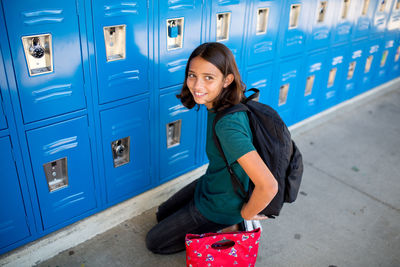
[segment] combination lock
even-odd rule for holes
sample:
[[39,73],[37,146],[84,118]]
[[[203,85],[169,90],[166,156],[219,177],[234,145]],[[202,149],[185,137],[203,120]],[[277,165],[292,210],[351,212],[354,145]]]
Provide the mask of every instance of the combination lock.
[[30,54],[34,57],[36,58],[40,58],[44,56],[45,50],[41,45],[38,37],[34,37],[33,39],[32,37],[32,43],[29,49]]

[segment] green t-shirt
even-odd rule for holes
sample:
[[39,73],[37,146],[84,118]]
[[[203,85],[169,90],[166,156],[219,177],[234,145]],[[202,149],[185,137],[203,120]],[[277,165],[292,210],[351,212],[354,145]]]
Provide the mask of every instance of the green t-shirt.
[[[194,198],[196,206],[200,213],[209,220],[217,223],[231,225],[239,223],[243,220],[240,213],[243,203],[243,199],[237,195],[233,187],[230,176],[223,159],[214,143],[212,135],[212,126],[216,114],[208,110],[207,128],[206,151],[209,161],[209,165],[205,174],[200,178],[196,188]],[[247,153],[255,149],[252,142],[252,135],[247,114],[244,112],[238,112],[224,116],[218,121],[216,127],[216,133],[219,139],[226,158],[247,192],[249,182],[249,178],[245,172],[236,160]]]

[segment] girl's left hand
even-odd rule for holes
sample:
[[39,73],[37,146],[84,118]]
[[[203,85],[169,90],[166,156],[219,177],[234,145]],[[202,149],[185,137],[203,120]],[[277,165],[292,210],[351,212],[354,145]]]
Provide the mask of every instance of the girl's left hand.
[[262,214],[258,214],[256,215],[252,218],[249,220],[264,220],[268,219],[268,217]]

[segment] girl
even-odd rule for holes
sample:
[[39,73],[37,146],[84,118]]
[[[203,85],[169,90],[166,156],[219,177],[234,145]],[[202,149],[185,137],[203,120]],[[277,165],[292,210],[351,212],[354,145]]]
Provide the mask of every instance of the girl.
[[238,230],[236,226],[244,220],[262,220],[268,217],[257,214],[266,207],[276,194],[278,189],[277,182],[255,149],[252,143],[252,136],[246,112],[238,112],[224,116],[218,122],[215,129],[226,157],[229,163],[247,191],[250,177],[255,186],[254,190],[248,202],[244,203],[243,199],[234,190],[228,170],[212,139],[212,124],[217,112],[240,102],[244,97],[244,88],[232,53],[226,46],[220,43],[205,43],[196,48],[192,53],[188,60],[185,73],[185,78],[181,93],[177,96],[185,107],[191,109],[197,104],[206,106],[208,113],[206,151],[209,161],[209,165],[205,174],[179,191],[159,207],[156,215],[158,224],[151,229],[147,235],[146,242],[148,249],[155,253],[164,254],[176,253],[185,250],[185,234],[190,233],[196,234],[226,230]]

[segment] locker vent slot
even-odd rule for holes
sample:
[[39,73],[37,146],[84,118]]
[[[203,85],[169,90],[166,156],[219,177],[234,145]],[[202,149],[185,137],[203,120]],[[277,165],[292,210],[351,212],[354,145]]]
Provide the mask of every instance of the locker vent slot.
[[167,148],[169,148],[177,146],[180,144],[182,119],[175,121],[167,124],[166,126],[167,142]]
[[256,34],[259,35],[264,34],[267,32],[267,28],[269,12],[269,8],[259,8],[257,11],[257,25]]
[[49,193],[68,186],[68,178],[67,161],[67,157],[50,162],[44,164],[43,166],[48,186]]
[[311,94],[312,92],[313,84],[314,86],[315,75],[310,75],[312,76],[307,77],[307,79],[305,91],[304,96],[307,96]]
[[289,29],[293,29],[298,27],[299,18],[300,16],[301,4],[293,4],[290,9],[289,24]]
[[184,18],[182,17],[182,18],[167,19],[167,50],[173,50],[178,49],[183,47],[183,36],[184,22]]
[[352,79],[354,75],[356,64],[356,62],[354,61],[350,63],[349,66],[348,70],[347,79],[348,80]]
[[373,55],[372,55],[368,56],[368,57],[366,61],[364,72],[364,73],[368,73],[370,70],[373,58]]
[[363,6],[361,15],[363,16],[367,15],[370,2],[370,0],[364,0],[363,2]]
[[333,86],[335,80],[337,69],[338,68],[332,68],[329,73],[328,84],[327,86],[328,88]]
[[41,34],[43,35],[26,36],[22,38],[23,45],[28,68],[30,76],[33,76],[53,72],[52,44],[52,34]]
[[279,103],[278,105],[280,106],[286,104],[287,100],[287,97],[289,88],[289,84],[285,84],[280,87],[279,99]]
[[106,51],[106,56],[107,62],[112,61],[118,60],[125,59],[126,55],[126,25],[116,25],[114,26],[108,26],[103,28]]
[[327,3],[328,5],[327,1],[320,1],[319,4],[317,12],[318,12],[317,17],[317,23],[322,23],[324,22],[327,9]]
[[220,13],[216,14],[216,41],[225,41],[229,40],[230,22],[231,17],[231,13]]
[[382,55],[381,61],[380,63],[380,67],[384,67],[387,59],[388,54],[388,50],[385,50]]
[[113,157],[114,168],[116,168],[126,164],[130,162],[130,138],[129,136],[124,138],[111,142],[112,153]]
[[350,5],[350,0],[343,0],[342,6],[341,19],[347,19],[349,11]]

